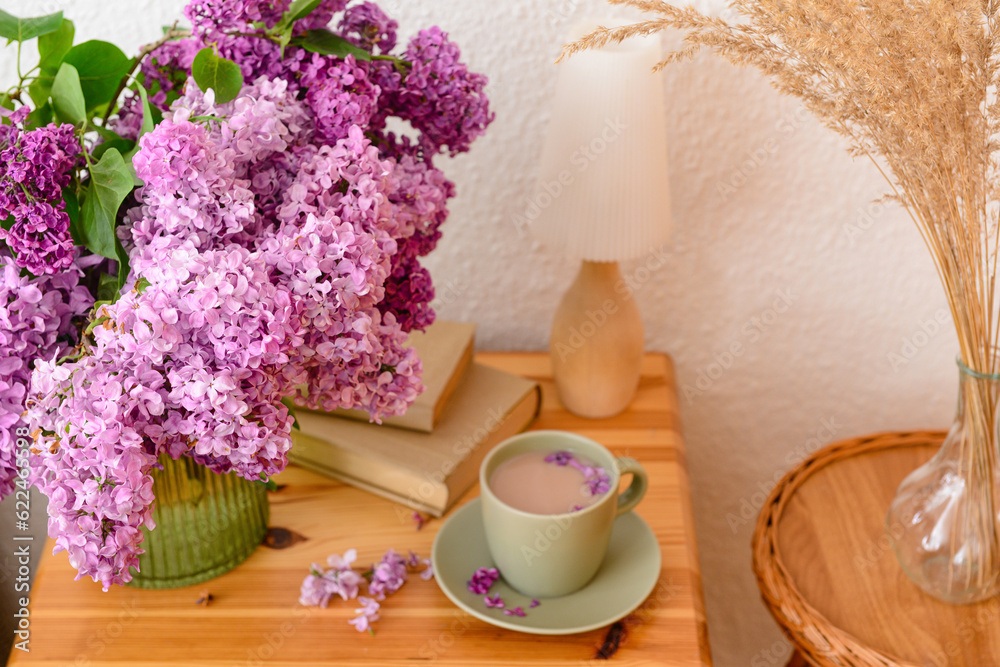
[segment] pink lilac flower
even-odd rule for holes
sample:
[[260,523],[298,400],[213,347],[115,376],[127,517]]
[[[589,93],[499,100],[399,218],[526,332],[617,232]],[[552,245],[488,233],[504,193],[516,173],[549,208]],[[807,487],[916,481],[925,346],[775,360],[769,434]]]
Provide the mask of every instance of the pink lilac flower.
[[368,588],[369,593],[379,600],[383,600],[386,596],[395,592],[404,584],[407,578],[407,564],[405,559],[391,548],[383,557],[379,563],[374,565]]
[[532,599],[530,604],[530,608],[534,608],[540,605],[541,604],[539,600],[537,599]]
[[499,571],[495,568],[478,568],[474,573],[470,581],[467,582],[467,587],[470,592],[481,595],[486,595],[493,584],[499,577]]
[[519,606],[513,609],[504,609],[503,612],[506,615],[522,617],[526,617],[526,612]]
[[351,568],[351,564],[356,558],[356,550],[352,549],[345,552],[344,557],[334,554],[328,557],[328,564],[331,569],[324,571],[318,564],[313,564],[310,573],[303,582],[301,589],[299,603],[307,606],[318,606],[326,608],[333,595],[338,595],[345,600],[357,598],[360,585],[364,582],[364,578]]
[[379,602],[371,598],[362,596],[357,599],[363,606],[355,610],[356,617],[347,621],[351,624],[360,632],[371,631],[373,622],[377,621],[380,617],[379,612],[380,606]]
[[487,608],[495,608],[502,609],[505,607],[505,603],[498,593],[491,596],[486,596],[482,599]]

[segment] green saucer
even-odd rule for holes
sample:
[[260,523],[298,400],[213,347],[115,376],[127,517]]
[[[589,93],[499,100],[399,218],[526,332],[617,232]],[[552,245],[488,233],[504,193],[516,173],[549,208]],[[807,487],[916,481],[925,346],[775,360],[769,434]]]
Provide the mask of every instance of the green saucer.
[[472,615],[493,625],[526,633],[556,635],[579,633],[602,627],[622,618],[640,606],[653,589],[659,577],[661,562],[660,548],[655,535],[643,519],[631,511],[617,518],[612,532],[610,546],[602,566],[590,583],[577,592],[562,597],[541,599],[538,607],[530,608],[531,599],[511,588],[501,577],[490,589],[490,595],[499,594],[509,609],[521,606],[526,613],[525,617],[504,615],[503,610],[486,607],[481,596],[467,590],[467,583],[477,568],[494,566],[486,542],[481,517],[480,499],[476,498],[456,511],[441,527],[433,545],[431,557],[436,580],[443,591],[455,604]]

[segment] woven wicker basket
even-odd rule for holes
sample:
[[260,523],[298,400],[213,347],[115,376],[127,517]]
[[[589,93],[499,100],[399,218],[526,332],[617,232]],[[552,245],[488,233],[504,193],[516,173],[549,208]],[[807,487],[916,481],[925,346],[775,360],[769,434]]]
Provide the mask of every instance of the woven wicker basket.
[[760,512],[753,538],[753,564],[764,602],[792,643],[811,664],[822,666],[866,666],[921,667],[915,663],[902,661],[865,645],[853,636],[837,627],[806,601],[791,577],[779,548],[778,529],[786,504],[799,487],[824,467],[850,457],[887,448],[940,445],[945,433],[937,431],[905,433],[885,433],[839,442],[817,452],[790,471],[775,487]]

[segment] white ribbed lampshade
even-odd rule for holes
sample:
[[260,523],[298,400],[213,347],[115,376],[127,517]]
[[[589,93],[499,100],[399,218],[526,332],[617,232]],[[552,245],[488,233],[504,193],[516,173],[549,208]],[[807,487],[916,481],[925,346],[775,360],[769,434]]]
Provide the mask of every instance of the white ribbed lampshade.
[[[650,252],[667,240],[671,224],[666,132],[662,81],[650,71],[662,57],[658,36],[630,38],[621,44],[579,53],[558,64],[558,79],[534,203],[539,211],[531,229],[541,241],[582,259],[599,262],[624,260]],[[571,39],[588,33],[598,22],[575,25]]]

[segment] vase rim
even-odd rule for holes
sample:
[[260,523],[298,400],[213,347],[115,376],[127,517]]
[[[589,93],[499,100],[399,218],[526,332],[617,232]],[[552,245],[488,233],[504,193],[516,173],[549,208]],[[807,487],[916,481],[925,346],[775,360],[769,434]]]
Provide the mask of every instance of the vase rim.
[[1000,381],[1000,372],[996,373],[985,373],[971,368],[964,362],[960,354],[956,356],[956,361],[961,373],[977,379]]

